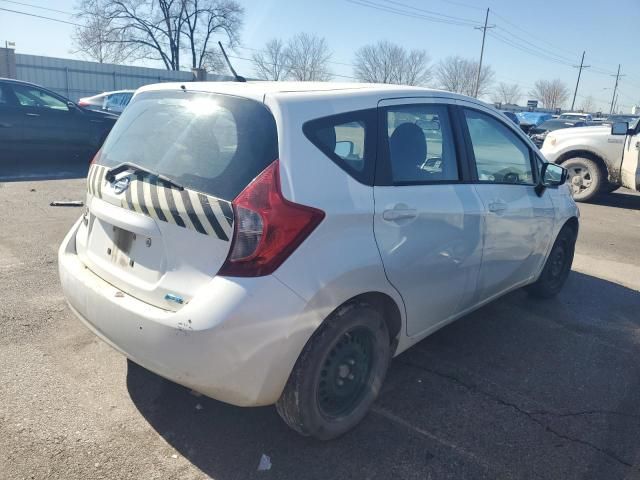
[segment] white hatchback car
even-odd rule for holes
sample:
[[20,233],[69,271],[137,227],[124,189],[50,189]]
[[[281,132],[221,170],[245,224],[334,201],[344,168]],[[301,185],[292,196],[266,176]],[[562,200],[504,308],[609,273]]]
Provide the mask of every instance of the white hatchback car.
[[135,362],[160,375],[219,400],[241,406],[275,405],[285,422],[302,434],[328,440],[345,432],[361,420],[379,392],[391,358],[453,320],[522,285],[543,298],[558,293],[570,270],[578,228],[578,211],[565,184],[566,171],[558,165],[545,163],[533,143],[508,118],[477,100],[441,91],[385,85],[248,82],[163,84],[140,89],[111,132],[88,172],[86,211],[66,236],[59,252],[60,281],[71,308],[91,331]]

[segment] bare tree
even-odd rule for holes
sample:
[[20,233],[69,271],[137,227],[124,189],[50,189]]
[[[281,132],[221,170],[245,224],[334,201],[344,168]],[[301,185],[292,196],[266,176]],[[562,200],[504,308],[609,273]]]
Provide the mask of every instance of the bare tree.
[[80,0],[79,17],[84,20],[87,26],[96,21],[105,26],[107,43],[125,49],[134,49],[143,58],[161,61],[168,70],[179,70],[181,66],[181,52],[189,53],[191,68],[201,68],[207,61],[211,63],[212,50],[209,48],[214,36],[223,35],[231,46],[237,44],[239,31],[242,25],[243,8],[234,0]]
[[494,102],[499,102],[505,104],[515,104],[519,101],[522,96],[521,90],[518,84],[508,84],[501,81],[496,88],[493,93],[492,98]]
[[425,50],[414,50],[408,51],[401,46],[392,43],[388,41],[381,41],[376,44],[363,46],[355,52],[355,59],[354,72],[356,77],[363,82],[417,85],[423,85],[430,81],[432,76],[429,66],[430,57]]
[[539,80],[535,82],[534,87],[530,92],[530,94],[541,102],[543,107],[552,109],[559,108],[568,100],[570,92],[566,85],[559,79],[552,80]]
[[239,32],[242,26],[244,10],[235,0],[182,0],[185,4],[185,26],[183,33],[188,42],[191,58],[192,68],[202,68],[206,65],[215,65],[217,72],[223,60],[217,50],[213,51],[209,49],[212,36],[222,33],[227,39],[229,46],[233,48],[239,43]]
[[72,38],[75,49],[72,53],[77,53],[86,58],[101,63],[107,63],[118,64],[123,63],[135,56],[137,49],[123,46],[111,26],[111,21],[105,17],[104,12],[100,10],[100,4],[86,5],[90,10],[81,15],[85,25],[76,27]]
[[289,40],[285,49],[284,54],[285,62],[289,71],[287,76],[293,80],[304,81],[328,81],[333,77],[328,65],[332,55],[324,38],[305,33],[299,33]]
[[[435,76],[439,86],[445,90],[470,96],[475,95],[475,88],[478,69],[478,62],[457,56],[450,56],[439,62],[436,71]],[[494,72],[490,66],[484,65],[481,73],[478,88],[478,97],[487,95],[493,82]]]
[[593,95],[589,95],[585,97],[584,98],[580,107],[583,112],[589,113],[594,111],[595,109],[595,101]]
[[276,81],[284,79],[287,75],[289,70],[285,53],[286,48],[282,40],[273,38],[266,43],[264,51],[257,52],[252,55],[252,60],[254,64],[255,74],[257,78],[265,80],[272,80]]

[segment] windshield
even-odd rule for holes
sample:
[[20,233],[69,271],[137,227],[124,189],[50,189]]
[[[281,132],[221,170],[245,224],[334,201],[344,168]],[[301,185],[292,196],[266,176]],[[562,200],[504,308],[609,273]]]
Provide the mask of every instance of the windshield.
[[187,188],[210,194],[222,199],[231,200],[260,172],[277,158],[277,138],[275,122],[272,115],[263,104],[250,100],[216,94],[166,91],[143,93],[134,98],[118,121],[104,144],[99,161],[103,166],[114,167],[123,163],[132,163],[153,172],[162,174]]
[[640,119],[640,117],[629,115],[630,116],[622,115],[612,115],[607,118],[606,121],[608,123],[625,122],[629,122],[629,127],[635,129]]

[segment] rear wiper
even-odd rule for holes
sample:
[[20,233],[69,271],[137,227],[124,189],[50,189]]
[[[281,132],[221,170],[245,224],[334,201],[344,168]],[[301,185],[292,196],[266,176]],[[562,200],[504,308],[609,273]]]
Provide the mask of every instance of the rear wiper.
[[144,168],[134,163],[128,162],[124,162],[107,171],[105,177],[107,181],[112,182],[115,180],[115,176],[121,172],[130,171],[137,173],[142,173],[156,178],[167,184],[175,187],[179,190],[184,190],[184,186],[163,174]]

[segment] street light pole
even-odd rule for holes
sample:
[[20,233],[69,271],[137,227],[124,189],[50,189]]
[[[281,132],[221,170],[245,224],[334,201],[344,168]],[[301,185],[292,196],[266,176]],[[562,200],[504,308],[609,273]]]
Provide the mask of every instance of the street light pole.
[[584,68],[588,68],[591,66],[589,65],[584,65],[585,51],[583,51],[581,62],[579,67],[578,66],[574,66],[575,68],[579,68],[579,70],[577,81],[575,89],[572,103],[571,110],[572,112],[574,109],[575,103],[578,89],[581,76],[582,69]]

